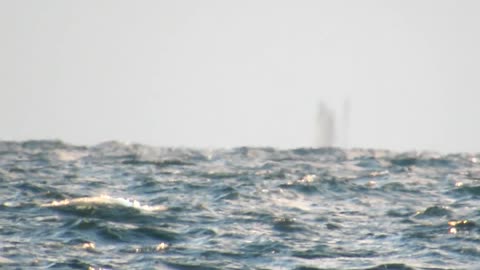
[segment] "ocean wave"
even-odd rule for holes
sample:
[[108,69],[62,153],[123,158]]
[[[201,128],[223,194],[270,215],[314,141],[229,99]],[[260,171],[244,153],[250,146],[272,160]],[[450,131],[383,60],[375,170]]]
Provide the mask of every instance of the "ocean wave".
[[92,146],[78,146],[58,141],[28,141],[24,142],[0,142],[0,268],[25,269],[127,269],[424,269],[476,269],[479,264],[480,222],[479,201],[480,155],[471,153],[443,154],[424,152],[401,153],[387,150],[322,148],[279,149],[264,147],[243,147],[227,149],[200,149],[157,147],[112,141]]
[[77,198],[61,200],[59,201],[55,200],[50,203],[42,204],[43,207],[61,208],[71,206],[82,208],[86,208],[96,206],[109,206],[116,207],[133,208],[139,210],[147,212],[154,212],[163,211],[167,210],[167,207],[160,205],[156,205],[152,206],[144,204],[143,205],[136,200],[132,199],[128,199],[120,197],[112,197],[108,195],[99,195],[101,196],[85,197]]

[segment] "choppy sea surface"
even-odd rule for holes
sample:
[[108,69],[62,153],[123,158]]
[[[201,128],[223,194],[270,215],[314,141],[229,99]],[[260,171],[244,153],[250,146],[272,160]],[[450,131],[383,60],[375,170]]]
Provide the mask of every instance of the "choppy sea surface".
[[475,154],[402,153],[380,150],[357,149],[345,150],[333,148],[283,150],[271,148],[196,149],[151,147],[143,145],[109,142],[89,147],[71,145],[58,141],[28,141],[24,142],[0,142],[0,269],[299,269],[480,269],[480,156]]

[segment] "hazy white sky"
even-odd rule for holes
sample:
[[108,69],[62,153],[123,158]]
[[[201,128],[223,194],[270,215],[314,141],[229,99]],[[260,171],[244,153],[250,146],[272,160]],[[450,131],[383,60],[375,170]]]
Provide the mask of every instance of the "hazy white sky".
[[109,140],[117,140],[163,146],[220,147],[251,145],[288,148],[315,145],[315,120],[318,104],[322,99],[336,109],[344,98],[350,98],[351,116],[348,146],[397,149],[480,152],[480,126],[477,118],[480,114],[480,1],[259,1],[98,1],[70,1],[0,0],[0,139],[15,140],[56,138],[76,144],[91,144]]

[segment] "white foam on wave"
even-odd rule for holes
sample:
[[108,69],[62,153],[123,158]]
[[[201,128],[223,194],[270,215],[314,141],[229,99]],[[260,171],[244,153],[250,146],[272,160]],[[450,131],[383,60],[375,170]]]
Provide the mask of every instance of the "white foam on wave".
[[163,211],[167,209],[164,205],[157,205],[153,206],[142,204],[136,200],[119,197],[112,197],[108,195],[99,195],[101,196],[86,197],[70,199],[67,199],[59,201],[54,201],[50,203],[41,205],[47,207],[75,206],[102,205],[117,205],[125,207],[133,208],[138,209],[144,211]]
[[55,150],[56,157],[60,160],[63,161],[75,161],[80,159],[86,156],[88,156],[88,154],[87,152],[75,151],[59,150]]
[[3,257],[0,256],[0,266],[4,264],[11,264],[15,263],[13,260]]

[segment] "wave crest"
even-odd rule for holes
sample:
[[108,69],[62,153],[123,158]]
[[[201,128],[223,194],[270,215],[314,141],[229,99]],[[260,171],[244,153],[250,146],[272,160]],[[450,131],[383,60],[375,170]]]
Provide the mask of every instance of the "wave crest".
[[41,205],[47,207],[77,206],[93,206],[97,205],[114,206],[118,206],[130,208],[134,208],[139,210],[152,212],[157,211],[163,211],[167,210],[167,207],[162,205],[155,205],[153,206],[142,204],[138,201],[133,199],[128,199],[120,197],[112,197],[108,195],[99,195],[101,196],[86,197],[62,200],[58,201],[54,200],[53,202],[46,204]]

